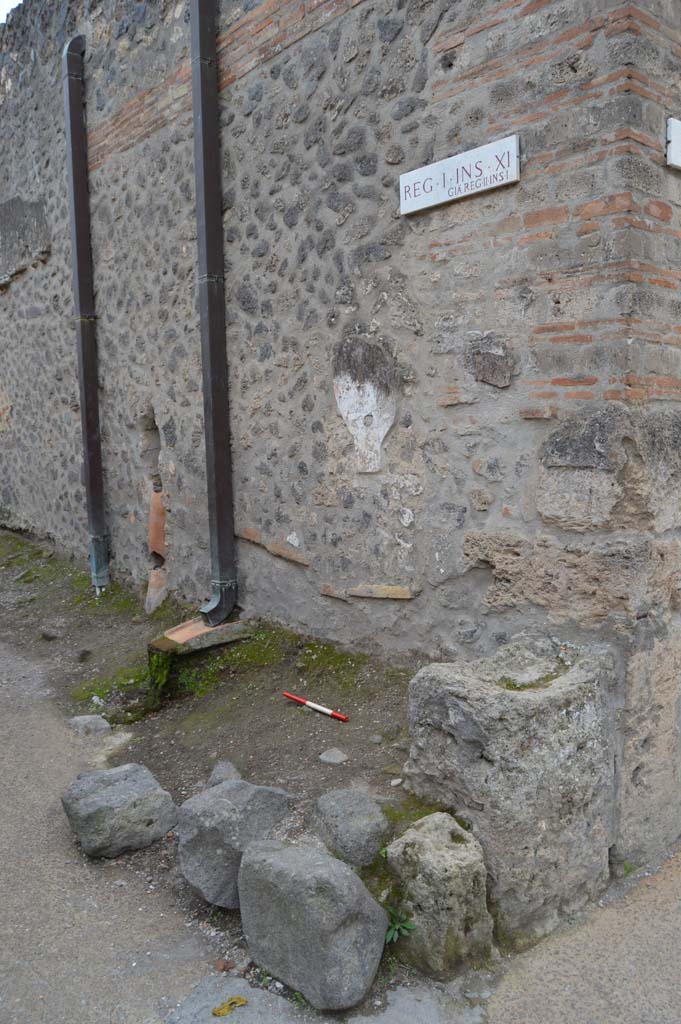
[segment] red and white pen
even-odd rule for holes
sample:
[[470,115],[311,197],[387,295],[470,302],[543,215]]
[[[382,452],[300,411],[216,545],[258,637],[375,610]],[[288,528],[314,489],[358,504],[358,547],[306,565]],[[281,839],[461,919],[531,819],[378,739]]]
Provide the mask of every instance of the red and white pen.
[[288,692],[284,691],[283,696],[303,706],[309,707],[311,709],[335,719],[344,722],[349,722],[348,716],[321,705],[315,703],[307,699],[292,694]]

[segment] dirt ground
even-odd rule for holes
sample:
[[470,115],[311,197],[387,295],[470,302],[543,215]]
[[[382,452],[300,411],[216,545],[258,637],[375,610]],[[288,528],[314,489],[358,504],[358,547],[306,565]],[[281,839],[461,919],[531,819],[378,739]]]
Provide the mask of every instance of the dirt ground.
[[[108,758],[108,765],[137,761],[146,764],[179,804],[202,788],[217,760],[230,759],[250,782],[281,786],[296,798],[293,829],[303,830],[315,797],[328,789],[353,785],[367,786],[399,812],[408,796],[390,782],[398,778],[408,750],[407,687],[418,661],[388,665],[363,653],[348,651],[267,623],[254,623],[251,637],[215,650],[178,659],[170,683],[171,696],[158,712],[146,713],[147,643],[195,612],[170,603],[149,617],[143,613],[141,597],[117,584],[96,599],[85,567],[63,559],[45,543],[0,529],[0,638],[44,668],[55,703],[64,715],[103,713],[131,738]],[[238,915],[209,906],[191,891],[176,869],[173,841],[118,858],[118,866],[170,892],[189,918],[198,921],[220,955],[246,962]],[[293,704],[281,695],[285,689],[346,713],[350,721],[344,724]],[[318,760],[321,752],[336,746],[349,756],[343,765],[327,765]],[[388,956],[382,974],[384,982],[396,981],[405,972]]]
[[[193,612],[169,603],[150,617],[143,614],[139,597],[117,584],[97,600],[83,568],[62,560],[49,548],[21,535],[0,530],[0,637],[31,650],[31,655],[46,664],[57,703],[66,715],[99,712],[134,733],[128,747],[111,761],[142,759],[179,802],[203,784],[218,759],[230,759],[250,782],[282,786],[306,803],[327,789],[355,782],[368,785],[388,797],[396,796],[390,780],[398,778],[408,750],[407,683],[418,666],[416,660],[388,665],[363,653],[348,652],[315,639],[294,634],[272,624],[254,623],[251,637],[209,652],[178,659],[171,681],[172,696],[157,713],[144,715],[148,642]],[[282,697],[284,689],[345,712],[351,720],[345,724],[299,707]],[[320,752],[332,747],[341,748],[349,757],[343,765],[326,765],[319,761]]]

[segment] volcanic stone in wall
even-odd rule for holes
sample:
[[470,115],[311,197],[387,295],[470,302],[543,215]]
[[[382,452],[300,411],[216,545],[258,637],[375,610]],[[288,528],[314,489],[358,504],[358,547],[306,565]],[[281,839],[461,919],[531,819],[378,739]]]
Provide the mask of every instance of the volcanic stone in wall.
[[51,243],[47,222],[44,203],[40,201],[30,202],[18,197],[14,197],[0,204],[0,286],[6,284],[36,261],[44,260],[50,251]]
[[498,388],[505,388],[511,385],[513,375],[516,370],[516,362],[513,352],[506,341],[492,332],[481,333],[473,332],[467,353],[467,360],[474,376],[476,381],[485,383]]
[[660,532],[681,525],[681,414],[677,411],[629,410],[617,405],[584,415],[567,417],[542,445],[537,491],[537,509],[544,522],[577,532],[600,528],[630,528]]
[[580,654],[571,667],[552,642],[518,638],[492,656],[470,663],[434,664],[419,671],[410,684],[409,715],[413,744],[405,770],[411,790],[452,809],[469,820],[482,846],[490,880],[489,894],[500,941],[519,947],[554,928],[561,913],[572,911],[603,890],[609,879],[610,824],[614,798],[614,723],[608,707],[614,680],[611,656],[598,650]]

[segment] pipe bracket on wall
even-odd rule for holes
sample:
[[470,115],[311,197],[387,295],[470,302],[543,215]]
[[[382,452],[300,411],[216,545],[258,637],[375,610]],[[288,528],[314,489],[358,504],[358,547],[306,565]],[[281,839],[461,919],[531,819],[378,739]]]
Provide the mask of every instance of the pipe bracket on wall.
[[96,329],[92,254],[91,250],[84,70],[85,38],[79,35],[68,41],[63,52],[63,71],[70,220],[72,274],[78,361],[81,419],[84,453],[84,477],[90,541],[89,553],[92,584],[98,592],[109,584],[109,544],[104,511],[103,471],[99,411]]
[[216,39],[216,0],[191,0],[190,16],[198,258],[198,281],[201,336],[208,509],[211,559],[211,599],[200,609],[206,623],[216,625],[225,621],[234,609],[237,597],[227,357],[225,321],[224,267],[220,141]]

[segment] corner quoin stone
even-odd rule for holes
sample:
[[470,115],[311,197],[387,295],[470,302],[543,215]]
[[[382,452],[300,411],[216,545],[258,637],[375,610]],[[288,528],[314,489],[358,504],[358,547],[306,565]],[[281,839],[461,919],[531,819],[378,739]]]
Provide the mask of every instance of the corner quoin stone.
[[387,913],[373,898],[350,867],[320,850],[276,841],[262,841],[251,844],[244,854],[239,874],[239,889],[243,930],[253,959],[274,976],[304,996],[318,1010],[343,1010],[356,1005],[366,996],[374,979],[383,951],[388,921]]
[[291,799],[282,789],[254,785],[244,780],[236,779],[213,785],[180,806],[177,829],[179,839],[178,856],[180,870],[187,881],[208,903],[235,910],[239,905],[237,878],[242,855],[249,843],[266,837],[272,828],[282,820],[289,811]]
[[488,958],[492,948],[493,923],[487,909],[487,874],[480,845],[473,835],[464,829],[448,813],[435,813],[420,820],[387,847],[387,863],[399,880],[403,894],[401,907],[416,927],[399,943],[399,957],[428,975],[445,981],[466,961],[480,963]]
[[524,945],[554,928],[561,913],[570,913],[601,892],[608,883],[614,796],[614,724],[609,702],[615,682],[612,656],[599,650],[581,652],[571,667],[557,656],[557,648],[550,641],[515,640],[492,656],[468,663],[434,664],[421,669],[410,683],[409,716],[413,743],[405,771],[409,786],[416,794],[454,809],[470,821],[482,847],[490,879],[489,894],[500,941],[507,945]]
[[131,763],[119,767],[79,775],[62,796],[62,804],[72,829],[77,837],[84,852],[90,856],[112,858],[125,851],[143,848],[164,836],[174,825],[177,819],[177,810],[169,793],[163,790],[151,772],[143,765]]

